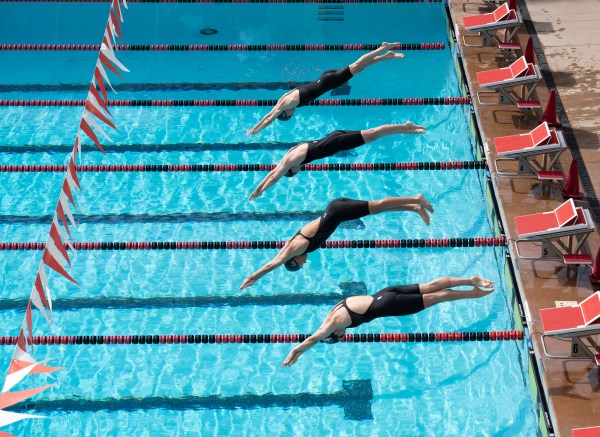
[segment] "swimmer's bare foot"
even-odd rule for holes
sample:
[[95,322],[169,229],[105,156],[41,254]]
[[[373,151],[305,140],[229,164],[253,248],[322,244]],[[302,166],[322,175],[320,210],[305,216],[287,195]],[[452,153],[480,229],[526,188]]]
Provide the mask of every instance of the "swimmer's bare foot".
[[404,58],[404,54],[400,53],[397,53],[392,51],[388,51],[387,53],[378,57],[381,60],[387,60],[394,59],[399,58],[397,59]]
[[478,298],[491,294],[494,290],[494,288],[485,289],[481,289],[481,288],[475,286],[472,290],[474,297]]
[[383,42],[380,48],[387,50],[390,50],[397,47],[400,47],[400,43],[398,42],[392,42],[394,43],[387,42]]
[[415,212],[417,212],[421,217],[427,226],[428,225],[430,224],[430,218],[428,214],[426,209],[421,205],[415,205]]
[[471,277],[471,283],[473,286],[485,288],[490,288],[494,286],[493,282],[487,279],[481,278],[476,276],[472,276],[474,277]]
[[417,197],[417,201],[419,204],[420,205],[428,211],[432,213],[434,213],[434,209],[432,205],[426,200],[422,194],[420,194],[415,197]]
[[418,125],[416,125],[410,121],[407,121],[404,125],[405,129],[404,133],[413,133],[417,134],[424,133],[426,132],[425,127]]

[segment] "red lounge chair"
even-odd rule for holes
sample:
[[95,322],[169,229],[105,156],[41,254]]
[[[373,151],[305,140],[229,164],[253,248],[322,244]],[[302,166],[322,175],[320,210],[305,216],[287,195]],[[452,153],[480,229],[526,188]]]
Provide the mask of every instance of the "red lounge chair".
[[[463,41],[466,46],[482,47],[495,47],[502,51],[505,58],[510,57],[511,52],[522,49],[517,40],[513,40],[518,29],[522,23],[522,18],[519,12],[510,8],[509,3],[505,3],[491,13],[469,16],[463,18],[464,30],[469,33],[463,35]],[[482,40],[475,43],[468,43],[471,38],[476,38]]]
[[508,3],[504,3],[491,13],[481,14],[463,17],[463,22],[465,29],[469,30],[473,30],[473,28],[476,28],[488,26],[510,18],[511,15],[514,16],[515,11],[509,9]]
[[[540,71],[536,65],[527,63],[524,55],[507,67],[478,72],[477,73],[478,84],[483,88],[491,91],[481,91],[477,93],[478,100],[481,105],[501,105],[512,104],[517,105],[523,102],[534,103],[530,99],[537,85],[542,79]],[[491,94],[498,95],[498,102],[483,102],[480,95]],[[514,91],[515,86],[520,86],[522,90],[518,93]],[[531,85],[526,93],[526,88]]]
[[[494,143],[496,151],[499,157],[494,161],[497,173],[504,176],[511,176],[534,177],[544,180],[545,179],[561,180],[565,177],[557,168],[559,157],[567,147],[562,133],[555,130],[550,130],[547,123],[543,123],[528,133],[495,138]],[[513,162],[518,160],[518,172],[501,169],[501,163],[508,161]]]
[[[544,332],[542,336],[542,343],[545,354],[551,358],[592,359],[598,366],[600,358],[595,351],[597,345],[587,337],[600,333],[600,291],[594,294],[575,306],[566,306],[542,309],[540,311],[540,315]],[[571,354],[567,356],[550,354],[547,347],[546,342],[546,337],[567,338],[571,339]]]
[[[575,206],[573,200],[569,199],[552,211],[547,212],[515,217],[514,221],[519,238],[515,243],[518,257],[525,259],[553,259],[560,260],[566,264],[591,264],[591,256],[579,253],[590,233],[594,231],[594,226],[589,211]],[[541,256],[522,256],[519,245],[532,242],[541,242]],[[574,239],[577,235],[580,238],[576,245]],[[567,242],[563,241],[567,237]]]

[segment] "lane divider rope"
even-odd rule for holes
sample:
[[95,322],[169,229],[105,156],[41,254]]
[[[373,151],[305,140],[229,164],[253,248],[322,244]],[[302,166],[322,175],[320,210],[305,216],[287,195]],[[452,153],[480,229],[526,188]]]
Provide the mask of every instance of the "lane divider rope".
[[[208,335],[165,334],[161,335],[119,335],[37,336],[33,336],[33,344],[37,345],[124,344],[203,344],[252,343],[298,343],[303,341],[311,334],[214,334]],[[499,331],[416,333],[384,333],[352,334],[346,333],[340,342],[352,343],[419,342],[455,342],[523,340],[524,334],[522,330]],[[6,336],[0,336],[0,345],[10,345],[17,344],[18,337]]]
[[[187,45],[159,44],[117,45],[113,46],[119,51],[354,51],[375,50],[381,44],[311,44],[297,45],[283,44],[273,45],[235,44],[201,45],[193,44]],[[73,51],[100,51],[100,45],[88,44],[0,44],[0,51]],[[444,42],[438,43],[402,43],[395,46],[394,50],[410,51],[421,50],[443,50],[447,47]]]
[[[133,242],[74,242],[73,247],[77,250],[180,250],[184,249],[192,250],[253,249],[281,249],[287,241],[279,241],[185,241]],[[411,239],[363,240],[339,240],[327,241],[319,247],[323,248],[425,248],[448,247],[498,247],[507,245],[505,236],[495,237]],[[0,242],[0,251],[20,250],[43,250],[46,243],[35,242]],[[66,250],[70,248],[65,245]]]
[[[230,171],[235,172],[248,171],[252,172],[261,171],[269,171],[275,168],[277,164],[165,164],[161,165],[139,164],[113,164],[109,165],[76,165],[76,171],[81,172],[215,172]],[[301,170],[306,171],[370,171],[391,170],[395,171],[422,170],[461,170],[486,168],[486,161],[453,161],[451,162],[414,162],[380,163],[328,164],[306,164],[301,166]],[[67,171],[67,165],[28,165],[0,165],[0,173],[16,172],[20,173],[33,172],[63,172]]]
[[[375,98],[353,99],[322,99],[309,102],[304,106],[412,106],[435,105],[457,105],[470,104],[470,97],[461,97],[427,98]],[[278,100],[268,100],[109,100],[104,103],[112,107],[122,106],[190,106],[207,107],[218,106],[222,107],[239,106],[253,106],[262,107],[275,105]],[[84,106],[86,100],[0,100],[0,106]]]

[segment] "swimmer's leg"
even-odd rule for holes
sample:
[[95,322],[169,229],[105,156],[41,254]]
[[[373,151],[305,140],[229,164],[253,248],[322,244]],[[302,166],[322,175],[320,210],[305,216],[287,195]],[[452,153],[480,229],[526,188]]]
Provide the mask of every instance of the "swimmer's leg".
[[355,75],[370,66],[381,61],[404,57],[404,55],[400,53],[396,53],[390,50],[400,43],[390,43],[384,42],[380,47],[373,51],[362,56],[356,61],[349,66],[351,74]]
[[425,128],[422,126],[416,125],[409,121],[403,124],[388,124],[360,131],[365,143],[368,143],[374,141],[382,137],[397,134],[410,134],[425,133]]
[[476,276],[473,276],[469,278],[459,278],[444,276],[423,284],[419,284],[419,290],[421,294],[426,294],[459,286],[474,286],[486,288],[493,287],[493,282]]
[[434,210],[431,204],[425,199],[423,195],[419,194],[411,197],[389,197],[384,199],[373,201],[369,201],[369,212],[372,214],[376,214],[388,211],[408,211],[417,212],[427,225],[430,221],[428,211],[433,212]]
[[465,299],[471,299],[483,297],[493,292],[493,288],[482,289],[476,286],[474,286],[471,290],[461,291],[445,289],[422,295],[424,308],[427,308],[440,303]]

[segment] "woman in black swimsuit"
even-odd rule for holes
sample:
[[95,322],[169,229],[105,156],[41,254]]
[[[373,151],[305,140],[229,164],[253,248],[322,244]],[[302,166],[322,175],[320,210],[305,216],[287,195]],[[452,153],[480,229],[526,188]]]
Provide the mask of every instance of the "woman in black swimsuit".
[[249,136],[255,134],[273,122],[276,118],[282,121],[288,121],[292,116],[296,107],[304,106],[311,102],[323,94],[333,89],[342,85],[355,75],[370,66],[381,61],[399,58],[404,58],[403,54],[391,51],[391,49],[400,43],[390,43],[384,42],[379,48],[369,53],[362,56],[355,62],[343,68],[336,70],[330,70],[323,73],[318,80],[296,88],[288,92],[282,96],[268,114],[266,115],[251,129],[247,133]]
[[[319,329],[292,350],[280,367],[290,366],[295,363],[299,356],[319,342],[328,343],[336,343],[341,340],[347,328],[353,328],[379,317],[402,316],[416,313],[439,303],[463,299],[483,297],[493,292],[493,282],[474,276],[470,278],[461,278],[443,277],[424,284],[386,287],[372,296],[354,296],[346,298],[332,309]],[[449,289],[458,286],[472,286],[471,290],[458,291]]]
[[284,265],[288,271],[298,271],[306,261],[308,253],[312,252],[321,247],[341,222],[353,220],[373,214],[389,211],[410,211],[418,213],[426,224],[430,223],[428,212],[433,213],[433,206],[420,194],[412,197],[391,197],[374,201],[364,201],[345,198],[338,198],[329,203],[328,207],[320,217],[304,226],[288,241],[275,258],[245,279],[240,287],[240,290],[252,285],[262,276],[280,266]]
[[336,154],[341,151],[353,149],[387,135],[400,134],[410,134],[425,133],[425,128],[414,124],[410,121],[403,124],[390,124],[359,131],[338,130],[331,133],[324,138],[319,140],[304,142],[298,144],[288,151],[281,161],[263,180],[254,191],[249,199],[251,201],[261,196],[263,192],[276,183],[283,176],[293,177],[299,170],[301,165]]

